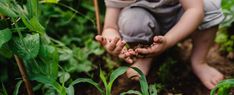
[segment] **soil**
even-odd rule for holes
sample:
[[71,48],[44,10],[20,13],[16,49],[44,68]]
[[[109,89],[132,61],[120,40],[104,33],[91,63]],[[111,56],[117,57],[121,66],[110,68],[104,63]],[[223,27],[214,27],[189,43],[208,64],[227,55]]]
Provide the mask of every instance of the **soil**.
[[[149,74],[147,78],[149,84],[157,83],[162,85],[162,88],[158,90],[160,91],[159,95],[209,95],[209,90],[205,88],[199,80],[193,73],[191,69],[190,62],[189,60],[192,47],[191,42],[191,40],[187,40],[185,41],[169,51],[168,51],[155,61],[153,62],[158,63],[153,65]],[[210,65],[214,67],[224,74],[226,79],[230,78],[234,76],[234,62],[232,58],[229,58],[225,55],[231,55],[229,54],[224,55],[219,51],[219,47],[218,45],[214,45],[210,50],[207,57],[208,63]],[[112,95],[119,95],[120,92],[124,92],[129,90],[130,89],[140,90],[139,87],[139,83],[137,82],[133,82],[129,80],[123,75],[118,80],[114,85],[112,92]],[[78,91],[77,95],[100,95],[96,89],[94,87],[85,85],[77,87]],[[160,71],[160,67],[165,63],[170,64],[167,71]],[[175,64],[168,63],[168,58],[175,59]],[[234,95],[234,93],[231,94]]]

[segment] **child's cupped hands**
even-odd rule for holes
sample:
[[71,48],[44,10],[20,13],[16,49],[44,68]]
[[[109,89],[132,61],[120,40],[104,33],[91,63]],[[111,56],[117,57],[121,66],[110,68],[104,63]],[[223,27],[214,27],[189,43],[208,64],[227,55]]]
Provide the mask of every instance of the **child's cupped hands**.
[[161,53],[165,51],[168,46],[167,45],[167,41],[165,37],[163,36],[155,36],[153,40],[154,40],[152,45],[150,47],[144,48],[137,48],[135,51],[139,54],[145,55],[143,56],[145,57],[152,57],[160,55]]

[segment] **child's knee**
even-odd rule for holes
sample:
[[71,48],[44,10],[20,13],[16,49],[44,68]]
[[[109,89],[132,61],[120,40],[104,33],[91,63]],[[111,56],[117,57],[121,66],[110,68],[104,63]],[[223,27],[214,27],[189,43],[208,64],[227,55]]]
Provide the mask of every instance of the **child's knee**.
[[149,12],[144,9],[140,8],[125,8],[120,15],[118,25],[119,25],[120,33],[124,40],[126,40],[128,42],[135,42],[139,41],[141,42],[153,40],[151,38],[155,35],[159,34],[159,27],[155,19]]

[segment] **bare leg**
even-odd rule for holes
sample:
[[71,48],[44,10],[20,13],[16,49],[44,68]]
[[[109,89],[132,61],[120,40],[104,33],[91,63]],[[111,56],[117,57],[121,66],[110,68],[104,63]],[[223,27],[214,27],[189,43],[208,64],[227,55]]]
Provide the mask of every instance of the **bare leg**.
[[203,31],[199,31],[192,34],[193,46],[192,54],[191,58],[192,66],[194,72],[204,85],[209,89],[211,89],[215,87],[217,83],[223,79],[223,76],[219,71],[212,67],[208,65],[206,61],[207,55],[208,52],[212,44],[213,44],[214,38],[218,29],[218,26],[216,26]]
[[[135,63],[130,67],[135,67],[139,69],[146,75],[148,75],[148,71],[149,72],[152,61],[152,58],[138,58],[140,59],[136,59]],[[129,68],[126,73],[127,77],[133,80],[138,81],[140,77],[140,76],[136,71],[131,68]]]

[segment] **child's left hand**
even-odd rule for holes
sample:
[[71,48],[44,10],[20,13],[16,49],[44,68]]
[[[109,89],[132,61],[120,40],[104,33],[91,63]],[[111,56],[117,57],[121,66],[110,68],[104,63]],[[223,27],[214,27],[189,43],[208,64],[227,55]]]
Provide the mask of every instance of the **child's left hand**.
[[153,43],[150,47],[146,48],[138,48],[135,50],[138,54],[142,54],[146,56],[144,57],[152,57],[160,55],[161,53],[167,49],[167,47],[168,47],[166,38],[163,36],[155,36],[154,38],[154,42]]

